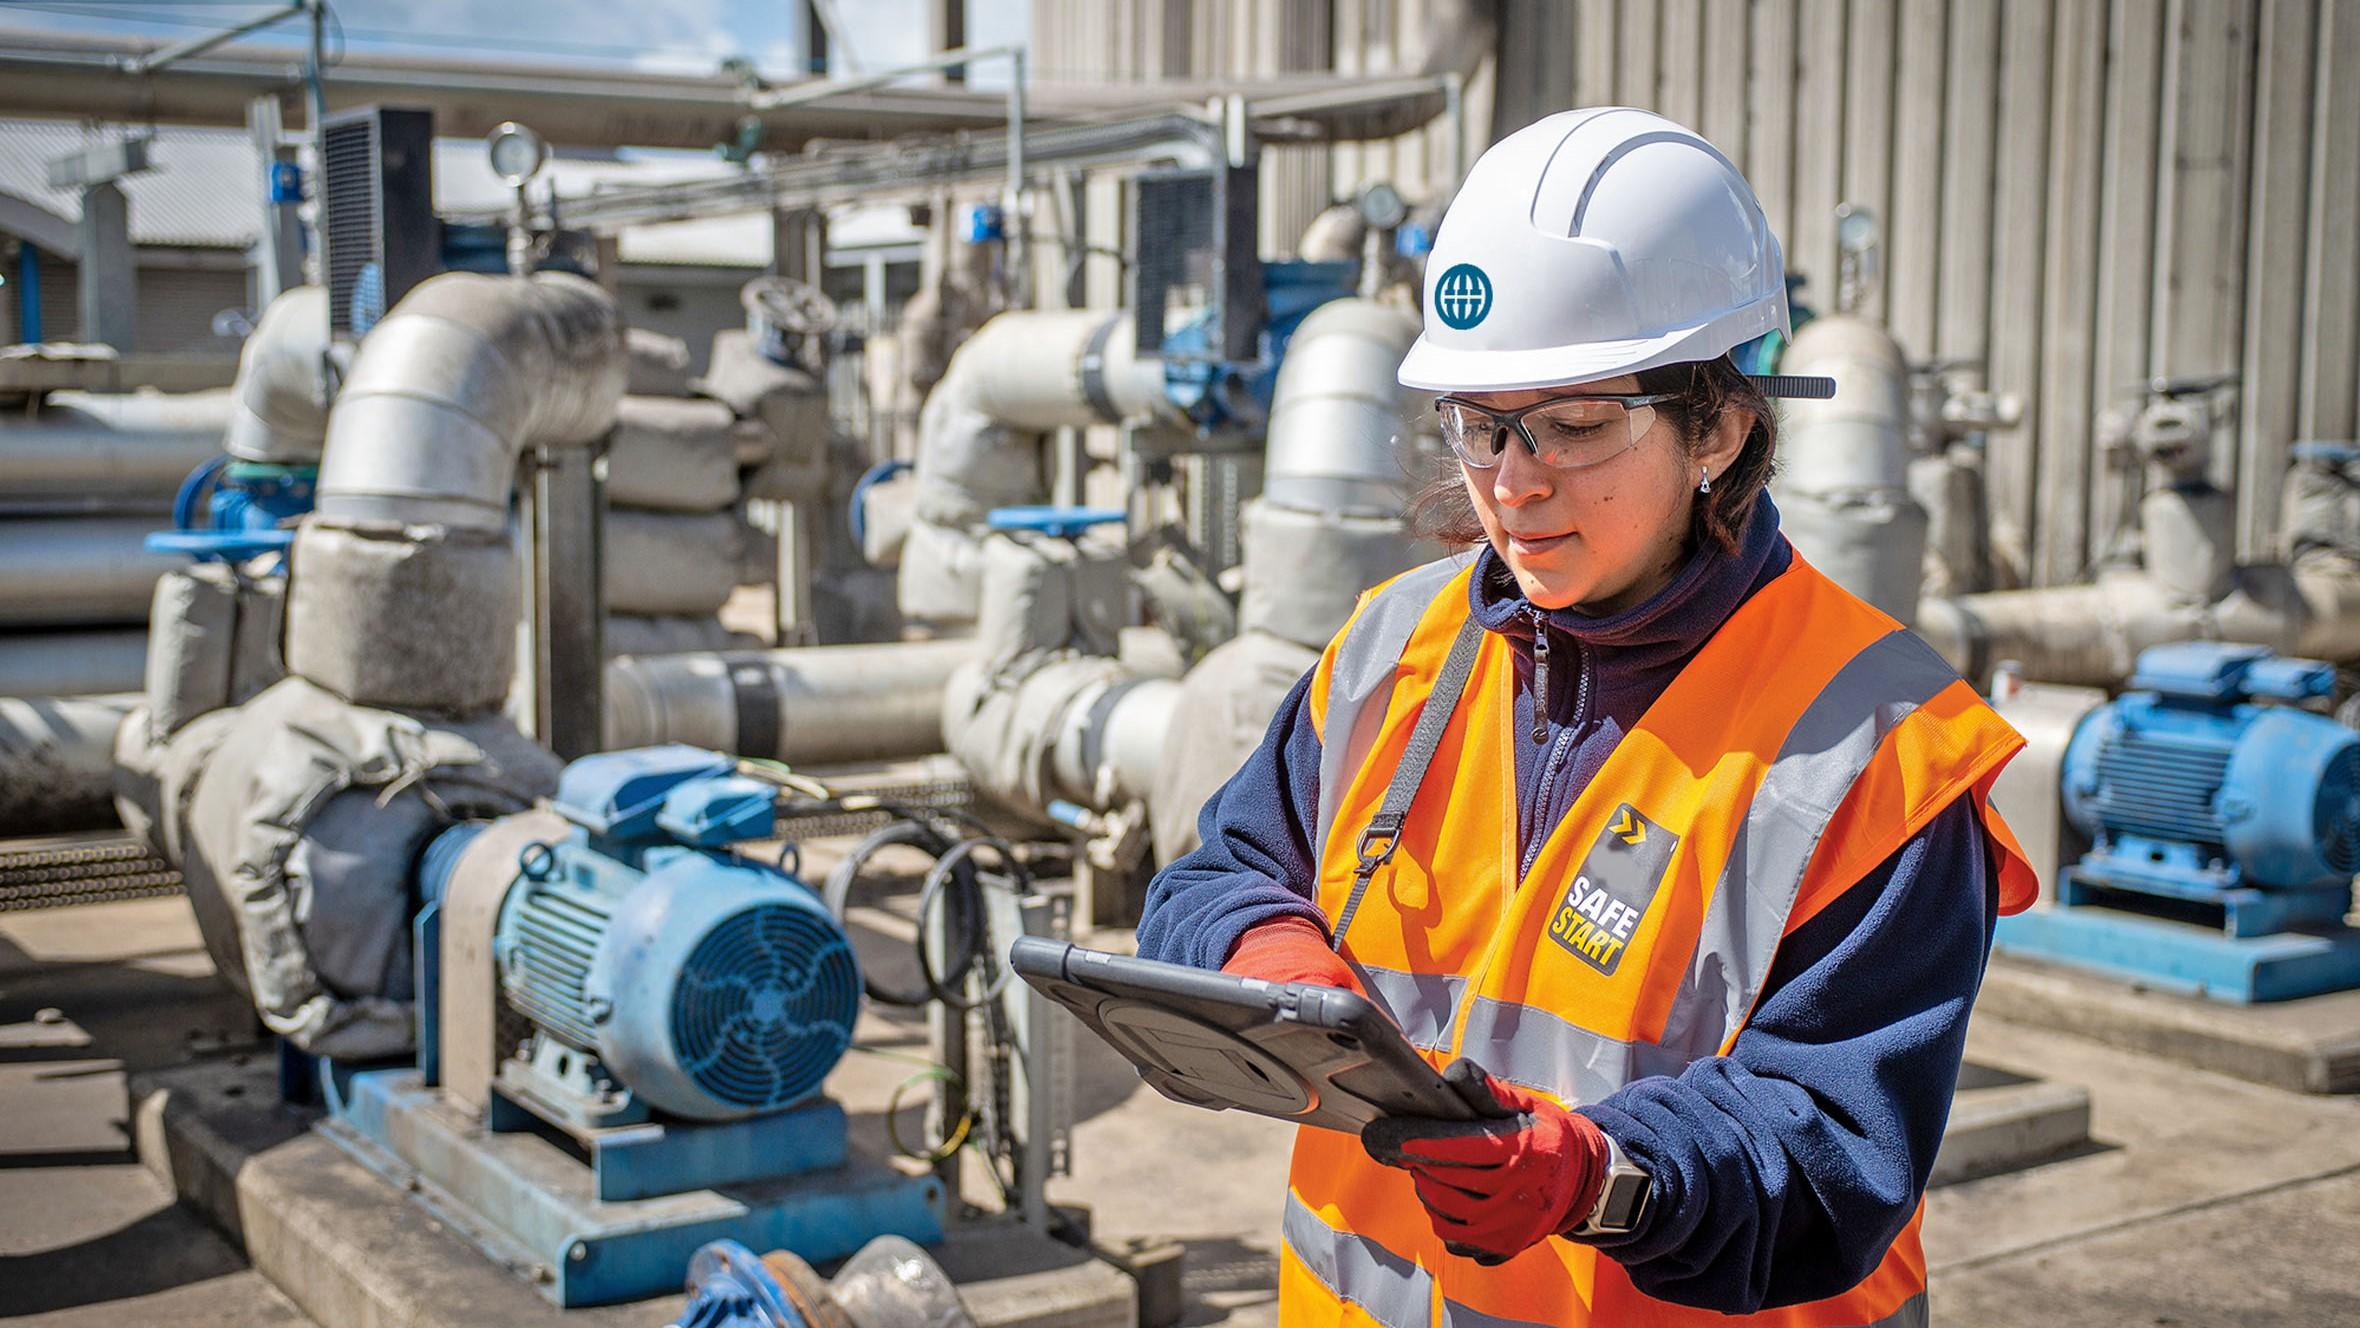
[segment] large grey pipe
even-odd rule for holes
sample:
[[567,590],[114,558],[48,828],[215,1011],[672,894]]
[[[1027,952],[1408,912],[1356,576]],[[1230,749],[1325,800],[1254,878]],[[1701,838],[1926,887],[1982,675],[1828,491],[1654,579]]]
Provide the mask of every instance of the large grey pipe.
[[326,286],[306,285],[283,290],[266,308],[242,347],[237,378],[232,390],[234,410],[222,445],[232,456],[245,461],[287,464],[317,463],[325,443],[331,393],[328,376],[329,298]]
[[1323,304],[1304,320],[1291,341],[1274,390],[1263,495],[1247,509],[1243,530],[1245,587],[1240,616],[1242,625],[1318,649],[1341,627],[1361,591],[1441,551],[1413,537],[1402,517],[1415,484],[1422,439],[1431,433],[1427,409],[1399,386],[1395,374],[1420,326],[1408,310],[1371,300],[1349,299]]
[[2360,660],[2360,569],[2332,554],[2306,557],[2292,566],[2269,564],[2239,568],[2235,589],[2210,604],[2175,597],[2148,575],[2134,571],[2111,574],[2096,583],[1928,600],[1920,606],[1916,630],[1970,680],[1980,681],[1998,662],[2012,660],[2022,665],[2024,677],[2038,681],[2103,686],[2117,684],[2132,673],[2138,654],[2151,646],[2186,640],[2219,640],[2265,645],[2282,653],[2343,663]]
[[17,632],[0,634],[0,696],[24,698],[137,691],[144,686],[148,636],[144,628],[129,627],[65,632]]
[[613,425],[628,374],[620,316],[612,299],[586,278],[543,273],[528,280],[450,272],[420,284],[367,337],[330,414],[316,507],[323,517],[497,531],[505,524],[517,462],[527,445],[578,446],[597,440]]
[[943,752],[942,698],[952,673],[975,653],[968,642],[950,641],[631,657],[610,661],[606,675],[606,744],[610,749],[678,742],[744,755],[804,763],[895,759]]
[[555,273],[523,279],[452,273],[421,283],[367,337],[330,415],[315,512],[300,527],[291,555],[285,650],[288,670],[357,703],[462,715],[492,708],[505,697],[512,677],[520,594],[516,559],[504,529],[517,465],[529,445],[586,445],[614,423],[628,370],[620,314],[610,297],[583,278]]
[[1171,415],[1158,361],[1138,357],[1131,314],[1099,311],[1019,311],[994,316],[963,344],[923,405],[916,457],[914,518],[900,566],[897,599],[906,618],[941,625],[970,623],[976,616],[982,569],[976,536],[993,508],[1041,503],[1046,496],[1041,437],[1046,431]]
[[62,517],[0,521],[0,627],[130,624],[144,622],[157,578],[187,561],[181,556],[148,552],[143,541],[165,523],[156,517]]
[[1798,550],[1839,584],[1905,624],[1916,616],[1930,518],[1908,489],[1908,371],[1900,347],[1883,327],[1859,318],[1837,315],[1817,318],[1799,333],[1781,361],[1784,373],[1832,377],[1838,388],[1830,401],[1787,401],[1780,409],[1779,474],[1772,487],[1781,512],[1781,526]]
[[217,391],[174,395],[56,393],[28,417],[15,412],[0,412],[0,506],[13,511],[109,511],[166,513],[177,488],[190,472],[219,453],[231,409],[229,394]]
[[0,699],[0,837],[66,833],[111,827],[119,823],[112,800],[113,744],[120,725],[140,698],[132,695]]

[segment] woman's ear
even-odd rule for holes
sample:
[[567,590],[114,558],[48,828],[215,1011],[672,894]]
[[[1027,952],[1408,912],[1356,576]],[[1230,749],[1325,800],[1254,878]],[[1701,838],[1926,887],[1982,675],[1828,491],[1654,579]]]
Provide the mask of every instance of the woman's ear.
[[1756,415],[1752,410],[1734,406],[1724,409],[1694,455],[1697,462],[1703,466],[1715,477],[1722,475],[1737,461],[1756,422]]

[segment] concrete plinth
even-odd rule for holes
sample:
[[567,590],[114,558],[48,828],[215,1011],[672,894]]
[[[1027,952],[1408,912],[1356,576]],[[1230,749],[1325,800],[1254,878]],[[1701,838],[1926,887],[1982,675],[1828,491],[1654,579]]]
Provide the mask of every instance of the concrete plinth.
[[1929,1185],[1940,1186],[2026,1168],[2089,1146],[2090,1095],[2082,1086],[2011,1074],[1971,1061],[1964,1066]]
[[2018,1024],[2072,1034],[2269,1086],[2316,1094],[2360,1092],[2360,991],[2340,992],[2277,1003],[2237,1006],[2158,991],[2093,974],[2002,956],[1991,961],[1978,1003],[1979,1012]]
[[[456,1215],[440,1211],[371,1170],[314,1130],[307,1115],[277,1105],[275,1070],[266,1057],[205,1061],[135,1078],[130,1089],[139,1158],[183,1201],[217,1224],[279,1289],[320,1324],[396,1323],[424,1328],[474,1328],[491,1322],[518,1328],[654,1328],[677,1317],[685,1300],[679,1295],[605,1308],[561,1310],[545,1299],[532,1279],[547,1271],[498,1265],[452,1229]],[[1136,1302],[1133,1281],[1106,1262],[1010,1222],[957,1224],[934,1254],[957,1285],[980,1328],[1133,1328]]]

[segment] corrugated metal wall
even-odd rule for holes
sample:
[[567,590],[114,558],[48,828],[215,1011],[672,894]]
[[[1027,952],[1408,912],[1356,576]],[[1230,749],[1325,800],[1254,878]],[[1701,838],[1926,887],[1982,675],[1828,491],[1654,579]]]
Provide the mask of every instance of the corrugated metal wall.
[[1996,541],[2037,584],[2075,580],[2116,520],[2119,497],[2093,441],[2095,420],[2123,388],[2151,375],[2238,372],[2244,376],[2239,439],[2216,463],[2216,477],[2239,494],[2241,551],[2270,554],[2289,442],[2360,434],[2360,0],[1505,0],[1497,115],[1504,129],[1567,106],[1614,103],[1648,106],[1699,128],[1748,173],[1799,270],[1824,299],[1835,267],[1834,207],[1845,200],[1870,206],[1883,222],[1886,281],[1866,312],[1886,318],[1912,356],[1983,361],[1993,386],[2025,400],[2026,426],[1992,438],[1989,477]]
[[[1989,471],[1996,544],[2029,581],[2075,580],[2119,517],[2120,495],[2094,442],[2096,420],[2123,389],[2151,375],[2238,372],[2245,378],[2238,440],[2216,460],[2216,476],[2239,494],[2241,551],[2265,557],[2275,536],[2280,476],[2292,440],[2360,433],[2360,0],[1503,0],[1499,56],[1467,89],[1470,146],[1555,109],[1608,102],[1652,107],[1701,129],[1748,173],[1788,248],[1790,262],[1824,299],[1835,268],[1834,208],[1846,200],[1870,206],[1883,222],[1885,280],[1866,311],[1888,320],[1912,357],[1982,362],[1992,386],[2025,401],[2025,427],[1993,438]],[[1044,78],[1120,79],[1320,67],[1379,74],[1417,65],[1426,0],[1034,0],[1034,30]],[[1450,187],[1451,129],[1441,124],[1390,143],[1271,151],[1265,170],[1264,252],[1283,255],[1322,201],[1383,177],[1417,199]],[[1102,185],[1088,222],[1097,243],[1119,243],[1116,194]],[[1116,288],[1111,262],[1092,275],[1093,304]]]
[[[1041,82],[1125,82],[1158,79],[1203,79],[1294,71],[1325,71],[1332,64],[1331,7],[1327,0],[1068,0],[1033,0],[1033,69]],[[1260,248],[1270,257],[1291,253],[1304,227],[1329,201],[1330,154],[1321,148],[1275,147],[1263,150]],[[1085,209],[1095,242],[1108,243],[1098,213],[1119,209],[1120,196],[1110,184],[1093,193]]]

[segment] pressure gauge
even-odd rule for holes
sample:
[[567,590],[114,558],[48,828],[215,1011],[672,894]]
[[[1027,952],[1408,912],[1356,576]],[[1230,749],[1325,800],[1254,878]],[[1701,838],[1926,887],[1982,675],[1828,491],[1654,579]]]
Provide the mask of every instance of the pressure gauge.
[[1382,230],[1396,228],[1406,219],[1409,209],[1402,195],[1389,183],[1381,181],[1370,185],[1358,196],[1357,207],[1361,219],[1372,229]]
[[1839,206],[1836,213],[1838,245],[1842,252],[1853,254],[1863,253],[1875,247],[1878,240],[1878,227],[1873,211],[1863,206],[1847,203]]
[[511,188],[521,186],[539,173],[547,158],[547,147],[541,138],[529,128],[515,122],[503,122],[487,137],[486,146],[489,163],[496,177]]

